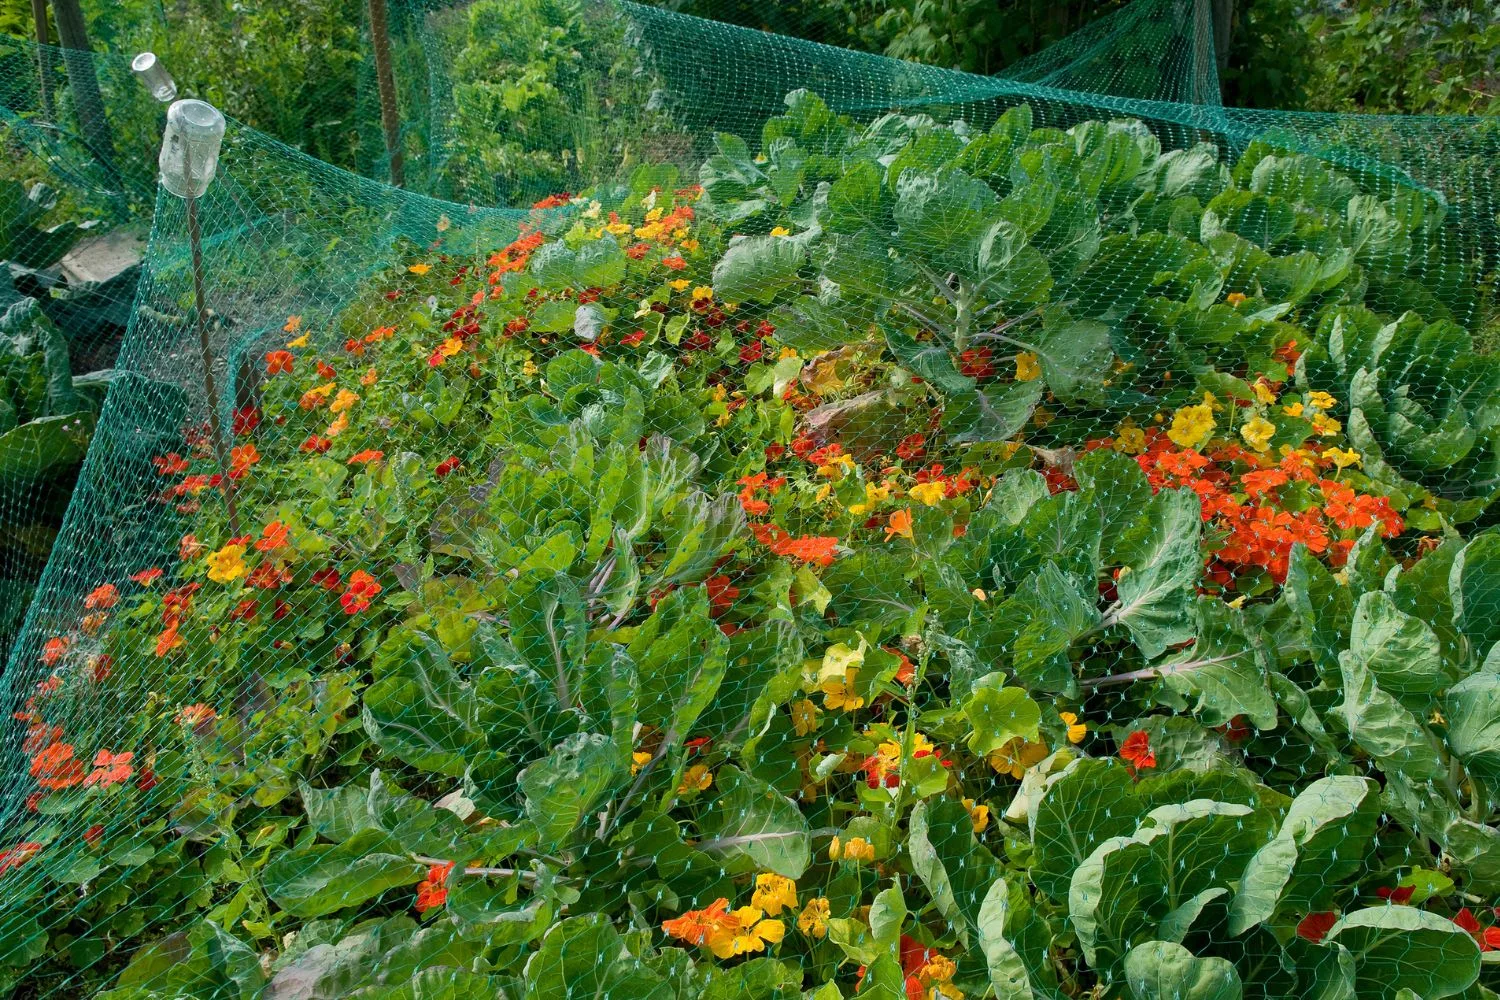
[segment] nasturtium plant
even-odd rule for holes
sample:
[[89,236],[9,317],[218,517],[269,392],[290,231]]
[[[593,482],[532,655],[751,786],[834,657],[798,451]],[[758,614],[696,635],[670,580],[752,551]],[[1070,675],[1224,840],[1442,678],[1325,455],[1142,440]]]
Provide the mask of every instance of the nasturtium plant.
[[[139,464],[167,525],[140,564],[96,581],[26,650],[42,673],[17,721],[30,784],[25,838],[0,850],[3,936],[37,943],[6,958],[17,981],[81,955],[109,955],[111,997],[331,996],[1040,998],[1485,997],[1496,987],[1499,745],[1500,553],[1489,520],[1497,413],[1490,358],[1475,355],[1455,302],[1401,296],[1406,256],[1444,222],[1423,191],[1388,189],[1293,148],[1170,143],[1139,120],[1046,122],[1020,104],[979,127],[914,113],[857,121],[800,90],[752,136],[719,135],[696,175],[648,161],[620,181],[546,199],[499,238],[441,214],[336,306],[286,316],[252,342],[257,377],[236,386],[226,449],[195,424]],[[119,716],[106,732],[69,728],[77,699],[109,699]],[[123,884],[149,884],[149,914],[132,904]]]

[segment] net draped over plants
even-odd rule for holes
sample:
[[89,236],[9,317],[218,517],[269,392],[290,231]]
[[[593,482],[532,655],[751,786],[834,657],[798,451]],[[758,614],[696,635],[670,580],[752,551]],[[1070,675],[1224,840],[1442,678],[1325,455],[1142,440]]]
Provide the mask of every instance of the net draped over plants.
[[[13,266],[5,380],[29,421],[86,412],[93,441],[0,681],[10,719],[0,755],[0,981],[19,997],[702,998],[1485,998],[1500,987],[1500,668],[1500,479],[1494,126],[1482,120],[1291,114],[1219,106],[1203,6],[1142,0],[996,78],[918,66],[623,3],[478,2],[468,7],[391,9],[406,189],[389,186],[390,157],[324,163],[312,139],[229,122],[215,181],[192,205],[150,185],[161,114],[111,55],[91,59],[116,146],[107,164],[56,86],[46,107],[8,98],[7,138],[57,194],[25,192],[28,248],[68,212],[114,231],[149,222],[145,255],[117,304],[126,327],[96,419],[57,356],[78,351],[51,258]],[[18,44],[16,66],[49,64],[49,51]],[[348,133],[380,136],[379,105]]]

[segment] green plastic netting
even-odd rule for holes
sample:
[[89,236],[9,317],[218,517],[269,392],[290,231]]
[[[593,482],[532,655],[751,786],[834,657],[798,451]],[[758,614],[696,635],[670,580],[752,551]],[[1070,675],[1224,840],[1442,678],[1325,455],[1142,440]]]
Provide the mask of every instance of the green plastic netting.
[[[1033,59],[1011,80],[920,67],[634,5],[483,4],[398,16],[408,180],[454,201],[360,177],[231,120],[213,184],[192,204],[160,190],[119,356],[71,504],[0,683],[15,723],[0,746],[0,973],[17,997],[706,998],[1485,998],[1494,994],[1500,884],[1497,452],[1495,127],[1482,120],[1303,115],[1222,107],[1208,97],[1201,16],[1173,5],[1128,8],[1088,31],[1069,60]],[[8,119],[14,141],[91,210],[127,226],[145,188],[98,175],[98,155],[35,114]],[[548,27],[558,61],[535,79],[510,47]],[[142,104],[137,162],[150,177],[152,106]]]
[[[356,59],[371,50],[367,2],[350,0],[340,5],[287,6],[269,27],[265,10],[256,11],[257,34],[226,48],[241,15],[154,4],[94,6],[88,16],[92,40],[115,54],[88,55],[10,38],[0,39],[0,133],[10,158],[0,210],[11,279],[0,306],[13,312],[3,328],[21,368],[31,373],[40,363],[56,392],[26,392],[15,374],[8,385],[16,420],[0,455],[0,643],[8,646],[55,537],[126,329],[155,196],[155,159],[164,110],[132,77],[128,65],[134,53],[153,50],[174,77],[180,95],[207,98],[272,136],[326,161],[384,180],[392,179],[373,58]],[[505,49],[492,39],[548,36],[552,25],[582,24],[585,5],[571,1],[552,5],[482,4],[459,10],[398,3],[386,9],[402,183],[412,191],[473,197],[485,203],[524,203],[582,181],[577,162],[559,154],[587,130],[571,106],[586,88],[613,86],[588,77],[600,67],[582,66],[554,82],[539,78],[553,62],[579,61],[571,47],[537,55],[529,41]],[[1005,71],[1008,78],[1172,100],[1216,93],[1201,17],[1177,0],[1140,0]],[[498,161],[509,182],[501,184],[486,163]],[[1102,65],[1128,59],[1124,75]]]

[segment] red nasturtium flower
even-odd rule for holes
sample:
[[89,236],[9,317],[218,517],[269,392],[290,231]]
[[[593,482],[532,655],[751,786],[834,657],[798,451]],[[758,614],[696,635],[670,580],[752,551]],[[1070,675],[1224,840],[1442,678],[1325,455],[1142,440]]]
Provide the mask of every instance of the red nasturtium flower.
[[1393,887],[1382,886],[1376,889],[1376,895],[1394,904],[1403,905],[1409,903],[1415,893],[1415,886]]
[[342,583],[340,575],[336,569],[330,566],[315,572],[311,578],[311,582],[315,585],[331,591],[339,589]]
[[911,461],[919,459],[925,454],[925,436],[920,433],[914,433],[902,439],[897,445],[895,451],[897,457],[904,461]]
[[992,357],[992,353],[989,347],[970,348],[960,353],[958,367],[963,375],[973,378],[985,378],[992,377],[996,371]]
[[1138,730],[1129,734],[1121,746],[1118,753],[1121,759],[1125,760],[1133,769],[1139,770],[1155,767],[1157,762],[1153,751],[1150,746],[1148,734],[1143,730]]
[[1500,950],[1500,926],[1493,926],[1482,929],[1477,918],[1468,907],[1462,907],[1452,919],[1454,924],[1471,935],[1475,940],[1481,952],[1488,952]]
[[145,586],[150,586],[163,575],[163,570],[158,567],[150,567],[131,576],[131,580]]
[[49,666],[56,664],[68,650],[69,642],[67,638],[55,636],[45,641],[40,658],[41,662]]
[[1300,937],[1313,943],[1320,943],[1339,918],[1339,913],[1334,910],[1307,914],[1297,925],[1296,932]]
[[260,424],[261,417],[259,409],[252,405],[238,408],[233,412],[232,423],[232,436],[243,436],[248,434]]
[[151,460],[158,474],[164,476],[185,473],[189,466],[188,461],[177,452],[171,452],[164,456],[155,456]]
[[459,468],[461,463],[457,456],[450,456],[438,464],[434,471],[436,476],[440,478],[446,477]]
[[732,584],[730,577],[726,575],[718,575],[709,578],[703,582],[709,597],[711,613],[716,617],[730,610],[740,595],[740,589]]
[[415,907],[419,913],[425,913],[429,910],[443,906],[446,902],[448,892],[447,881],[454,866],[452,862],[430,865],[426,878],[418,886]]
[[308,438],[301,444],[300,450],[316,454],[322,454],[327,452],[332,446],[332,442],[329,438],[321,437],[316,434],[310,434]]
[[355,570],[350,576],[347,590],[340,598],[340,602],[346,614],[352,615],[368,609],[371,599],[381,592],[382,588],[372,575],[363,570]]

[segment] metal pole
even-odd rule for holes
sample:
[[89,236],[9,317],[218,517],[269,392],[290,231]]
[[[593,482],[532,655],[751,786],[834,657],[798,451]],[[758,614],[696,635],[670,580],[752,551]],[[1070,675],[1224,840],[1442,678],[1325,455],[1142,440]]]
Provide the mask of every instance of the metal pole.
[[31,5],[38,48],[37,54],[39,98],[44,116],[50,121],[53,117],[48,82],[48,72],[46,48],[49,44],[49,38],[47,12],[47,0],[31,0]]
[[392,185],[399,187],[404,185],[404,155],[401,148],[401,126],[397,102],[391,56],[386,0],[368,0],[370,28],[377,78],[384,138],[389,164],[389,180]]

